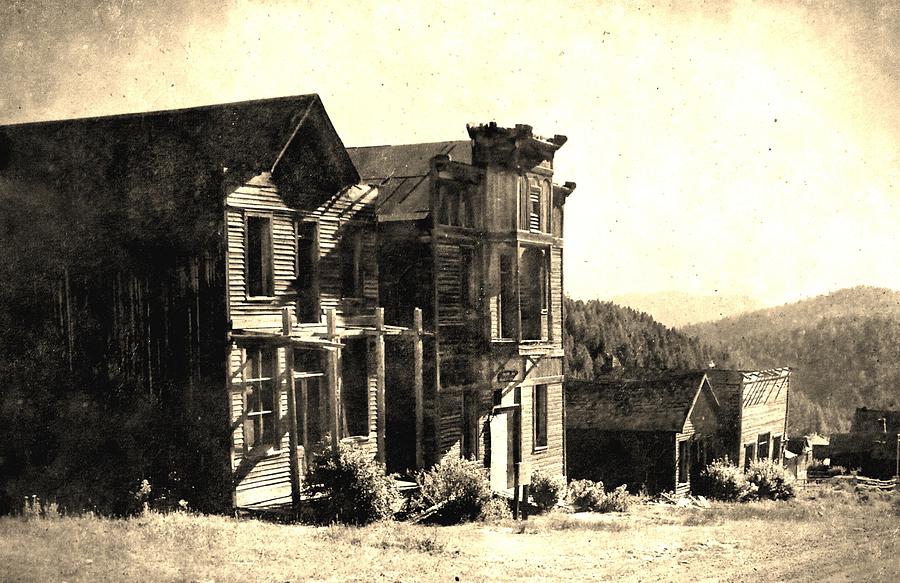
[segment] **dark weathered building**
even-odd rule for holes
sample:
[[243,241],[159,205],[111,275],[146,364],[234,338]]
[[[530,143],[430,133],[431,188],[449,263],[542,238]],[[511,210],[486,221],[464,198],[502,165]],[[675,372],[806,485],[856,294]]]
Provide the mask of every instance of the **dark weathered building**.
[[900,411],[861,408],[856,409],[849,433],[832,434],[828,444],[816,446],[816,456],[820,459],[829,459],[832,466],[841,466],[850,470],[859,470],[862,475],[878,478],[888,478],[895,475],[900,467]]
[[627,484],[632,491],[645,487],[651,492],[670,491],[685,495],[690,490],[692,481],[706,464],[721,455],[723,448],[721,441],[720,401],[703,372],[666,373],[656,378],[641,380],[605,379],[594,381],[570,381],[567,385],[567,443],[569,478],[601,480],[607,488]]
[[[189,427],[195,401],[202,415],[221,414],[208,403],[228,403],[220,421],[231,444],[215,442],[230,465],[232,505],[256,509],[297,501],[311,453],[338,442],[366,449],[395,472],[423,468],[449,454],[484,459],[498,488],[507,489],[520,463],[564,475],[562,372],[562,230],[564,201],[575,185],[553,185],[553,157],[565,137],[539,138],[529,128],[469,127],[469,141],[346,150],[316,95],[308,95],[170,111],[0,127],[0,184],[4,197],[50,208],[39,247],[46,256],[27,285],[46,300],[47,323],[63,338],[68,367],[88,384],[129,384],[150,394]],[[52,227],[62,217],[76,236],[58,237]],[[16,224],[5,229],[6,240],[14,241]]]

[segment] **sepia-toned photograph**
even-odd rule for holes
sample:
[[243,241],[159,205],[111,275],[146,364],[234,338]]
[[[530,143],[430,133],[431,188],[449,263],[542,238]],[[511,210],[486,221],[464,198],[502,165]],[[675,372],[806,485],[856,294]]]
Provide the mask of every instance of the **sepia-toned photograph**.
[[488,3],[394,0],[0,0],[0,582],[568,582],[900,582],[900,5],[890,0],[514,1]]

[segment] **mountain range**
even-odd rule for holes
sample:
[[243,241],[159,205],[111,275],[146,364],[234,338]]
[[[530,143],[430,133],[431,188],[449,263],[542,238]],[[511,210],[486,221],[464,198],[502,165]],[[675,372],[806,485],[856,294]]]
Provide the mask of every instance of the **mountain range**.
[[624,375],[636,376],[660,370],[706,367],[714,363],[716,367],[754,370],[788,365],[793,369],[788,423],[790,435],[847,431],[856,407],[900,409],[900,292],[884,288],[854,287],[772,308],[766,308],[675,329],[666,326],[647,313],[611,302],[566,300],[566,347],[567,377],[581,379],[591,379],[608,371],[612,364]]
[[745,295],[705,294],[697,294],[685,292],[668,291],[664,292],[626,294],[613,297],[611,302],[650,314],[657,321],[667,326],[678,327],[694,323],[716,320],[763,308],[763,304],[757,300]]

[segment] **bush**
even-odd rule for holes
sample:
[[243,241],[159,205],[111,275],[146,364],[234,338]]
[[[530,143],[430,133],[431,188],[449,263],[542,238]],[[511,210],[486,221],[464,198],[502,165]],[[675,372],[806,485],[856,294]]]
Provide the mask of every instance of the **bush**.
[[756,497],[756,486],[748,481],[744,473],[736,466],[730,463],[729,459],[725,458],[713,462],[702,470],[699,481],[695,485],[696,492],[713,499],[725,501],[745,501]]
[[627,491],[627,486],[623,484],[612,491],[605,494],[603,499],[597,511],[600,512],[626,512],[631,502],[631,498]]
[[785,500],[795,497],[795,490],[794,485],[782,466],[766,460],[751,463],[746,473],[747,482],[756,487],[756,496],[760,499]]
[[536,506],[542,511],[546,511],[555,507],[565,492],[565,480],[560,476],[551,476],[538,470],[533,473],[531,479],[530,490],[531,496]]
[[602,482],[596,482],[585,480],[573,480],[569,485],[568,492],[568,499],[576,511],[613,512],[625,512],[629,506],[631,499],[624,484],[620,486],[611,492],[606,493]]
[[436,506],[443,506],[439,513],[441,523],[453,524],[477,518],[481,513],[482,509],[491,498],[491,489],[483,467],[479,462],[468,460],[450,455],[446,457],[431,469],[417,475],[416,480],[420,488],[420,503],[425,508]]
[[492,524],[496,524],[512,518],[512,514],[509,501],[503,497],[499,496],[491,496],[482,506],[478,518],[480,521]]
[[399,503],[400,497],[393,479],[385,474],[384,466],[376,462],[370,455],[359,449],[340,445],[337,457],[329,447],[314,459],[312,469],[307,479],[312,493],[321,493],[327,495],[322,505],[320,520],[327,522],[338,522],[358,525],[362,525],[393,516],[394,507]]

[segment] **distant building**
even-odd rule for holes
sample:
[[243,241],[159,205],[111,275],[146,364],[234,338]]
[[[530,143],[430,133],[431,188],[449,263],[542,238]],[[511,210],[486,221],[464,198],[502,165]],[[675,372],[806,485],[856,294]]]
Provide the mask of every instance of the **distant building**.
[[862,475],[878,478],[888,478],[896,474],[900,441],[900,411],[872,409],[864,407],[856,409],[849,433],[832,434],[828,444],[816,448],[817,457],[829,459],[832,466],[841,466],[850,470],[859,470]]
[[787,428],[787,418],[791,370],[786,367],[749,371],[714,369],[707,370],[710,381],[722,406],[722,433],[723,453],[739,467],[747,467],[752,461],[769,459],[781,464]]
[[570,479],[601,480],[607,488],[627,484],[633,491],[645,486],[650,492],[673,491],[679,494],[686,494],[702,468],[722,453],[723,447],[720,437],[721,403],[704,372],[667,373],[654,379],[639,380],[605,379],[594,381],[572,381],[567,383],[567,453]]

